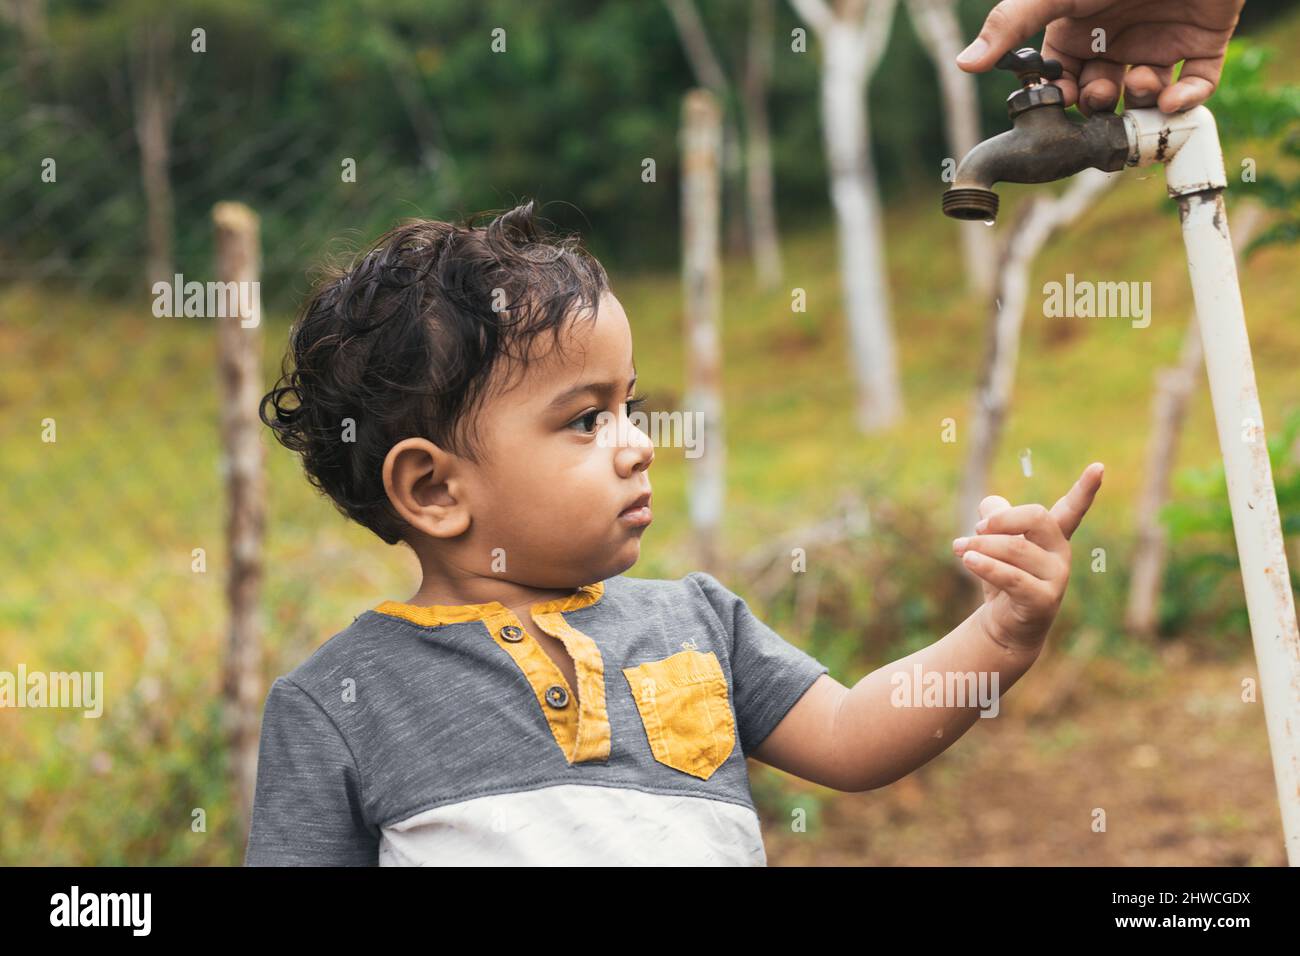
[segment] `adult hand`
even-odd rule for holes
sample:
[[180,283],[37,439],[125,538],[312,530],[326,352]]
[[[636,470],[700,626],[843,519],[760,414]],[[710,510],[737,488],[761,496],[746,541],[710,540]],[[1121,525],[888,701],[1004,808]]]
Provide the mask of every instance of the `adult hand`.
[[[977,39],[957,57],[957,65],[967,72],[986,72],[1006,53],[1046,26],[1042,56],[1060,61],[1064,75],[1054,83],[1063,91],[1065,107],[1077,103],[1082,114],[1114,110],[1123,87],[1125,108],[1157,106],[1164,113],[1185,111],[1204,102],[1217,87],[1226,48],[1246,0],[1002,0],[989,13]],[[1177,83],[1172,82],[1174,65],[1185,60]]]

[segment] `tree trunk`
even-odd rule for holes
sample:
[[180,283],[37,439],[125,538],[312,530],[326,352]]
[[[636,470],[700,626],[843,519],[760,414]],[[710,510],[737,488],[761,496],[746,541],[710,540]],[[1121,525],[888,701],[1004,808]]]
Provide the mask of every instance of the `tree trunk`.
[[745,190],[743,156],[744,147],[740,130],[734,119],[727,118],[724,127],[722,161],[724,187],[726,192],[726,214],[724,218],[726,229],[727,254],[734,258],[742,258],[750,255],[750,237],[745,218]]
[[688,503],[699,567],[715,574],[720,564],[719,532],[725,493],[725,459],[719,322],[721,289],[720,236],[720,150],[722,123],[720,107],[710,92],[699,88],[688,93],[684,101],[682,139],[682,191],[683,273],[687,369],[683,415],[703,415],[703,453],[688,462]]
[[[932,60],[939,78],[943,103],[946,140],[951,159],[956,164],[980,141],[980,116],[975,76],[960,69],[954,61],[965,45],[954,0],[907,0],[913,24],[924,48]],[[967,287],[983,300],[992,293],[996,266],[996,244],[991,230],[978,221],[961,221],[959,225]]]
[[693,0],[664,0],[671,15],[680,40],[698,84],[712,92],[725,117],[721,151],[721,167],[723,171],[726,213],[725,220],[728,254],[743,256],[748,252],[748,238],[743,217],[744,193],[741,135],[730,109],[730,85],[721,64],[709,40],[706,29]]
[[773,34],[773,0],[752,0],[749,46],[743,90],[744,123],[747,135],[746,158],[748,209],[756,277],[760,290],[771,292],[780,285],[783,273],[777,220],[769,125],[766,98],[771,75]]
[[150,284],[173,280],[173,198],[170,180],[170,142],[174,108],[174,83],[170,44],[172,32],[159,22],[151,22],[139,28],[131,57],[135,135],[139,149],[140,175],[146,203],[147,275]]
[[791,0],[793,6],[820,38],[824,51],[821,80],[822,125],[830,177],[830,193],[836,217],[839,260],[853,369],[857,384],[856,419],[859,430],[869,433],[891,427],[901,418],[903,409],[885,265],[882,213],[872,153],[866,93],[869,79],[884,52],[897,0],[841,0],[833,14],[822,0]]
[[[247,297],[237,294],[234,301],[251,301],[250,316],[228,308],[236,317],[208,317],[217,324],[224,475],[227,483],[227,524],[229,631],[223,678],[223,708],[235,790],[246,833],[256,781],[260,711],[264,693],[261,679],[262,643],[260,608],[265,510],[265,452],[257,405],[263,392],[260,298],[255,291]],[[258,282],[260,251],[258,218],[251,210],[239,203],[218,203],[213,211],[216,240],[216,272],[220,282],[249,283]]]

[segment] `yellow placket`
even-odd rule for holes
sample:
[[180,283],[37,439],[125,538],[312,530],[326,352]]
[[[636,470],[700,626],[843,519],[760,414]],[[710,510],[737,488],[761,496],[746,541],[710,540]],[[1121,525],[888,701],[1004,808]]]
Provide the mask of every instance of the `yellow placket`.
[[586,634],[571,626],[564,618],[564,613],[593,605],[603,596],[604,582],[584,586],[566,597],[533,605],[529,613],[539,628],[562,642],[573,661],[580,694],[576,702],[571,688],[557,665],[508,608],[495,601],[482,604],[418,606],[386,601],[375,607],[376,612],[393,615],[425,627],[481,621],[497,645],[506,651],[529,683],[554,738],[570,764],[609,758],[611,735],[606,703],[603,659],[595,642]]

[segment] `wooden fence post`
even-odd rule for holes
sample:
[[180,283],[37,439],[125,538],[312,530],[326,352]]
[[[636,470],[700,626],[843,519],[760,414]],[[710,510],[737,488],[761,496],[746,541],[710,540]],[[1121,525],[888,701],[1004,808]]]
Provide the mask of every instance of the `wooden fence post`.
[[253,211],[240,203],[220,202],[212,208],[216,242],[216,270],[219,282],[239,284],[235,295],[226,295],[225,301],[234,307],[221,310],[225,317],[216,317],[220,390],[220,424],[227,497],[227,526],[229,629],[223,677],[223,711],[238,809],[242,818],[243,832],[247,834],[255,785],[263,688],[261,675],[262,645],[260,606],[265,508],[265,447],[262,443],[258,405],[262,392],[262,338],[259,282],[260,260],[259,219]]
[[682,258],[685,316],[686,384],[683,415],[702,414],[702,454],[688,461],[688,505],[699,566],[712,573],[718,569],[719,552],[718,538],[725,492],[725,447],[722,424],[723,405],[720,382],[720,176],[721,112],[714,96],[708,90],[696,89],[686,94],[683,107],[682,148]]

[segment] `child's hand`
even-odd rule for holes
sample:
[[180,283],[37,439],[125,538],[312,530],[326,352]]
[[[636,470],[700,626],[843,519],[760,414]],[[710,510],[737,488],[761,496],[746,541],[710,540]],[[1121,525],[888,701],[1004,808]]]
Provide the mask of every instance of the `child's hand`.
[[1070,572],[1071,550],[1068,541],[1087,512],[1101,484],[1104,464],[1092,463],[1067,494],[1049,510],[1038,503],[1013,507],[1003,497],[989,496],[980,503],[981,521],[977,524],[975,537],[954,539],[953,546],[965,566],[981,578],[986,600],[980,611],[986,632],[994,642],[1013,650],[1038,651],[1057,612],[1066,589]]

